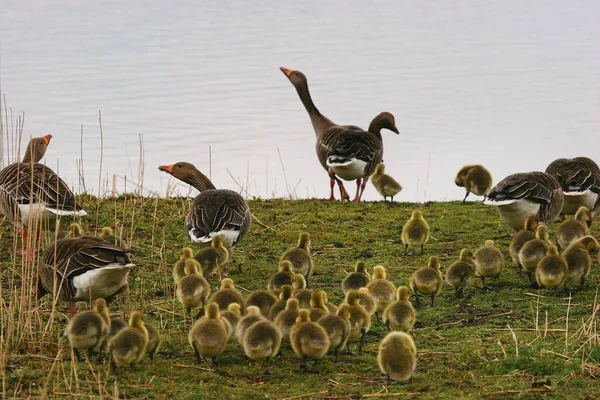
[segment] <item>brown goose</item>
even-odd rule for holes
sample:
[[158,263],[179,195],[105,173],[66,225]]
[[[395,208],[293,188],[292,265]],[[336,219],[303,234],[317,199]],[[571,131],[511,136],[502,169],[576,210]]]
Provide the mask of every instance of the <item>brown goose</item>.
[[77,204],[75,195],[71,191],[65,182],[48,167],[39,163],[46,151],[52,135],[32,138],[29,143],[21,162],[17,162],[9,165],[0,171],[0,212],[21,229],[25,246],[27,246],[27,229],[30,219],[38,219],[48,212],[54,215],[83,216],[87,213]]
[[247,204],[243,197],[235,191],[224,189],[216,189],[210,180],[191,163],[179,162],[175,164],[159,166],[159,170],[166,172],[178,179],[189,184],[198,190],[200,194],[194,198],[189,211],[185,218],[186,229],[192,242],[198,242],[207,243],[212,241],[213,236],[220,234],[226,247],[233,248],[247,234],[251,220],[251,214]]
[[317,139],[316,150],[319,161],[330,177],[330,200],[334,200],[333,187],[337,181],[342,200],[350,200],[342,182],[336,175],[346,180],[357,180],[357,194],[354,200],[359,201],[362,194],[359,189],[364,190],[363,178],[371,175],[383,156],[383,147],[381,139],[380,130],[386,128],[398,133],[393,116],[389,113],[382,113],[374,118],[367,132],[356,126],[348,126],[337,125],[319,112],[311,98],[306,77],[302,72],[281,67],[280,69],[288,78],[296,90],[311,120]]
[[594,161],[585,157],[577,157],[572,159],[560,158],[555,160],[547,167],[546,172],[556,178],[563,190],[565,197],[562,213],[569,215],[575,214],[580,206],[585,206],[593,212],[600,207],[600,169]]
[[48,293],[52,293],[59,298],[66,301],[71,312],[75,311],[75,301],[103,298],[108,298],[127,288],[127,281],[130,270],[136,265],[131,262],[126,250],[110,244],[99,238],[88,236],[62,239],[47,249],[43,258],[38,265],[38,290],[37,297],[41,298]]
[[564,195],[559,183],[554,177],[546,173],[537,172],[519,173],[510,175],[498,183],[489,191],[484,204],[496,206],[500,217],[510,226],[517,230],[522,228],[528,215],[536,214],[540,223],[548,225],[557,219],[563,207]]
[[460,187],[464,187],[466,189],[466,193],[462,203],[465,203],[468,196],[471,192],[479,196],[483,195],[485,200],[486,194],[492,186],[492,177],[488,170],[481,165],[464,165],[457,174],[455,180],[455,184]]

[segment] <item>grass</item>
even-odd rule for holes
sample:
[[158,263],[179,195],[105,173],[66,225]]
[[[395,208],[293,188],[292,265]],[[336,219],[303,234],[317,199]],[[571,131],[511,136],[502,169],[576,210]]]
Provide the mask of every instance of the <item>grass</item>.
[[[318,366],[319,374],[305,374],[289,345],[283,345],[283,356],[277,359],[267,376],[263,366],[246,363],[242,349],[229,344],[215,373],[198,364],[186,339],[190,323],[174,296],[171,269],[182,247],[189,245],[182,221],[190,201],[182,198],[162,199],[126,195],[110,200],[81,195],[81,200],[89,215],[82,222],[86,234],[96,234],[105,225],[120,227],[120,235],[139,251],[132,256],[137,266],[130,279],[130,290],[110,305],[112,315],[124,316],[133,310],[142,310],[149,322],[160,328],[163,343],[155,361],[146,360],[132,369],[110,374],[107,363],[71,362],[68,344],[61,335],[68,318],[63,304],[53,304],[51,297],[34,301],[33,266],[13,254],[21,245],[11,225],[5,221],[0,225],[0,259],[2,263],[0,362],[3,397],[148,398],[347,398],[398,397],[400,393],[421,398],[470,398],[519,396],[525,398],[583,398],[599,393],[600,344],[597,295],[600,273],[596,259],[585,289],[571,294],[530,290],[525,275],[516,270],[507,253],[512,231],[502,223],[494,209],[475,201],[464,206],[458,202],[417,204],[401,203],[393,207],[381,202],[350,204],[320,200],[250,200],[250,209],[262,224],[254,222],[248,235],[233,253],[228,269],[242,293],[265,287],[269,276],[276,271],[279,255],[297,241],[299,231],[310,231],[316,268],[311,287],[325,290],[331,302],[342,301],[340,282],[357,260],[365,260],[370,268],[380,263],[387,268],[389,278],[397,285],[406,285],[413,271],[426,265],[429,255],[440,255],[443,269],[451,264],[464,246],[474,250],[492,237],[508,259],[499,281],[489,281],[490,291],[480,290],[478,281],[469,283],[464,300],[456,299],[447,285],[433,307],[417,310],[417,322],[412,333],[418,349],[418,365],[412,383],[387,386],[376,365],[377,346],[387,331],[384,325],[374,321],[362,356],[343,355],[337,365],[327,356]],[[412,249],[405,255],[400,239],[400,229],[415,207],[421,207],[432,228],[432,237],[422,256]],[[598,238],[598,227],[592,226],[592,233]]]

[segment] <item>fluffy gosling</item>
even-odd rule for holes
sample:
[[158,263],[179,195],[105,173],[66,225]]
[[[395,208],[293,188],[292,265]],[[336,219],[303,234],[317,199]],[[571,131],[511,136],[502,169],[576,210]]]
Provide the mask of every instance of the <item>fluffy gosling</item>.
[[316,290],[311,293],[311,298],[310,303],[311,307],[309,310],[309,314],[311,321],[316,322],[321,318],[329,314],[329,310],[326,306],[326,297],[325,293],[321,290]]
[[352,272],[346,276],[342,282],[342,289],[344,294],[348,293],[351,290],[357,290],[362,287],[366,287],[370,281],[370,277],[368,274],[366,263],[362,261],[357,261],[354,272]]
[[301,308],[311,308],[310,303],[311,295],[312,291],[306,288],[307,286],[305,278],[302,274],[295,274],[292,281],[293,297],[298,298]]
[[228,327],[220,318],[219,306],[215,303],[209,303],[206,308],[206,315],[196,321],[190,330],[188,336],[188,341],[190,345],[194,350],[198,363],[202,363],[202,357],[210,358],[213,365],[217,364],[217,356],[223,352],[228,341],[229,336]]
[[585,278],[589,275],[592,262],[592,255],[600,253],[600,246],[597,240],[592,236],[587,235],[582,238],[572,242],[562,254],[566,261],[568,266],[567,283],[571,285],[578,285],[581,290],[585,283]]
[[308,282],[309,281],[313,271],[313,261],[310,252],[310,236],[306,231],[299,234],[298,244],[297,247],[292,248],[283,253],[279,262],[286,260],[291,262],[293,267],[293,274],[302,274]]
[[111,323],[106,302],[102,297],[94,301],[92,310],[84,311],[77,314],[68,322],[65,332],[72,348],[78,360],[81,360],[79,350],[87,350],[90,357],[93,351],[97,353],[102,347],[109,332]]
[[534,284],[534,277],[539,261],[546,255],[547,249],[550,244],[549,240],[548,229],[546,225],[540,224],[536,230],[536,238],[525,243],[519,252],[519,262],[524,270],[525,270],[529,278],[530,284]]
[[407,251],[409,246],[421,248],[421,255],[424,251],[424,245],[428,242],[430,235],[430,229],[428,224],[423,217],[421,210],[414,210],[410,219],[403,227],[401,237],[402,241],[405,245],[405,252]]
[[391,379],[401,382],[409,381],[412,377],[416,368],[416,346],[411,336],[404,332],[397,332],[391,332],[384,338],[380,344],[377,359],[380,370],[383,374],[387,376],[387,384],[391,384]]
[[240,305],[240,310],[243,315],[245,312],[245,304],[243,296],[235,289],[235,285],[232,279],[228,278],[224,278],[221,282],[219,290],[212,295],[209,302],[214,302],[218,304],[220,312],[226,310],[231,303],[236,303]]
[[252,360],[261,362],[266,359],[267,365],[272,358],[276,356],[279,352],[282,340],[282,334],[278,327],[271,322],[265,319],[257,322],[252,325],[245,331],[242,342],[242,346],[247,357]]
[[485,283],[485,278],[497,278],[500,274],[504,265],[504,257],[501,251],[494,246],[494,240],[487,240],[483,246],[476,250],[474,254],[475,262],[475,275],[481,279],[482,288],[486,288]]
[[176,295],[181,304],[186,310],[187,315],[190,316],[192,308],[198,308],[203,306],[211,292],[210,286],[206,279],[203,277],[201,272],[198,268],[198,262],[193,259],[187,259],[185,262],[185,269],[184,267],[185,276],[180,278],[176,290]]
[[348,354],[350,351],[349,343],[350,339],[356,339],[360,338],[359,348],[359,352],[362,353],[362,350],[366,333],[370,330],[371,322],[371,318],[363,306],[359,304],[359,297],[357,291],[350,291],[346,297],[345,304],[349,305],[350,315],[350,332],[349,339],[346,346]]
[[383,320],[388,329],[392,331],[400,331],[409,332],[412,328],[415,322],[416,312],[409,300],[410,296],[410,290],[407,286],[402,286],[397,289],[397,301],[389,305],[385,310],[383,314]]
[[541,259],[536,270],[536,279],[540,286],[540,288],[558,289],[564,287],[565,282],[568,274],[568,266],[566,261],[563,257],[559,255],[557,248],[555,246],[549,245],[547,251],[546,256]]
[[110,341],[108,345],[108,350],[112,357],[112,361],[115,366],[124,367],[129,367],[138,362],[144,357],[149,337],[148,331],[143,320],[143,315],[140,311],[135,311],[130,315],[129,322],[129,326],[118,332]]
[[292,326],[294,325],[300,309],[300,305],[298,299],[294,298],[289,298],[286,305],[285,310],[284,310],[278,314],[274,321],[282,333],[283,340],[290,341],[289,332]]
[[[374,298],[370,291],[366,287],[362,287],[357,290],[357,294],[359,299],[359,304],[362,305],[369,316],[373,316],[375,313],[376,307]],[[346,294],[345,300],[347,303],[347,298],[348,294]]]
[[378,193],[384,197],[384,201],[386,201],[388,196],[391,198],[390,203],[394,203],[394,196],[398,194],[402,189],[401,185],[392,177],[389,175],[385,174],[385,167],[383,163],[379,163],[376,167],[375,171],[371,177],[371,181]]
[[267,287],[267,290],[278,296],[281,292],[283,285],[292,285],[293,271],[292,263],[288,260],[285,260],[280,263],[278,272],[273,275],[269,280]]
[[530,214],[525,220],[524,225],[524,229],[516,233],[513,237],[510,244],[509,248],[509,252],[514,263],[520,268],[522,268],[519,259],[519,253],[521,249],[525,243],[536,238],[536,232],[539,222],[536,214]]
[[317,323],[325,329],[329,338],[330,344],[328,351],[334,353],[334,360],[337,364],[339,351],[346,346],[350,332],[350,306],[347,304],[342,304],[338,309],[337,314],[329,314],[319,319]]
[[255,290],[247,296],[245,301],[246,307],[253,306],[258,307],[262,315],[267,318],[272,307],[278,300],[276,296],[270,292],[263,290]]
[[146,347],[145,352],[151,360],[153,360],[160,347],[161,341],[160,335],[158,330],[154,326],[149,324],[144,324],[148,332],[148,342]]
[[230,303],[226,311],[220,313],[220,317],[222,321],[226,321],[229,325],[229,330],[228,343],[236,341],[236,335],[237,327],[241,317],[240,305],[236,303]]
[[447,269],[445,277],[446,282],[453,286],[455,289],[455,295],[459,298],[463,296],[464,289],[469,281],[475,274],[475,264],[473,260],[473,254],[467,249],[463,249],[460,254],[459,260],[454,263]]
[[440,294],[443,283],[443,278],[440,269],[440,261],[438,256],[431,256],[428,261],[428,266],[421,268],[414,272],[411,277],[409,286],[415,294],[417,306],[420,307],[420,294],[431,297],[431,306],[434,306],[434,299]]
[[283,285],[278,301],[274,304],[269,312],[268,320],[274,321],[278,314],[285,309],[288,299],[292,297],[292,287],[289,285]]
[[249,327],[255,323],[259,321],[265,320],[265,317],[260,313],[260,309],[255,306],[249,306],[246,313],[238,322],[236,329],[236,337],[239,345],[243,347],[243,339],[244,335]]
[[173,273],[173,280],[176,285],[181,277],[185,276],[185,270],[184,272],[185,265],[185,261],[193,257],[193,250],[188,247],[182,249],[180,257],[178,261],[174,264]]
[[488,170],[481,165],[464,165],[457,174],[455,180],[455,184],[460,187],[464,187],[466,190],[465,196],[462,202],[465,203],[467,198],[470,193],[481,196],[485,196],[492,186],[492,177]]
[[229,250],[225,247],[223,239],[221,235],[214,235],[212,238],[210,247],[202,248],[194,257],[200,264],[205,275],[215,274],[219,266],[222,269],[218,270],[219,276],[224,275],[229,257]]
[[376,305],[375,313],[382,313],[396,298],[396,289],[394,285],[386,279],[386,271],[384,267],[380,265],[374,267],[373,272],[372,279],[367,286],[367,288],[373,297]]
[[314,360],[314,365],[326,354],[329,348],[330,344],[329,336],[323,327],[315,323],[310,320],[309,310],[301,309],[298,314],[296,322],[290,329],[290,342],[294,351],[298,357],[302,357],[302,365],[304,369],[309,370],[307,363],[308,358]]
[[583,237],[589,234],[589,226],[591,225],[592,217],[590,211],[587,207],[583,206],[578,209],[573,220],[567,220],[561,223],[558,228],[555,237],[555,241],[558,248],[564,250],[574,241]]

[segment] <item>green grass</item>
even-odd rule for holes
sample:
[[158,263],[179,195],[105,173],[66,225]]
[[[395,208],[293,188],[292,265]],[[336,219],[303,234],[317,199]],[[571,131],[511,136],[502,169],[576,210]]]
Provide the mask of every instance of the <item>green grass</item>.
[[[2,338],[0,352],[4,397],[44,397],[201,398],[283,398],[315,393],[311,398],[358,398],[375,394],[399,397],[393,393],[405,393],[422,398],[479,398],[483,396],[535,398],[582,398],[599,393],[600,343],[595,295],[600,279],[597,259],[584,291],[574,292],[569,306],[568,294],[528,289],[526,276],[517,270],[507,254],[512,230],[503,224],[494,209],[476,202],[463,205],[457,202],[417,204],[401,203],[393,207],[383,203],[345,204],[320,200],[288,201],[249,201],[252,212],[265,226],[254,222],[248,235],[232,254],[229,271],[242,292],[265,288],[269,276],[275,272],[280,254],[296,242],[299,231],[310,231],[315,264],[312,287],[326,290],[330,301],[337,304],[343,299],[339,284],[358,259],[366,261],[370,271],[377,263],[386,266],[389,278],[397,285],[407,285],[412,272],[426,265],[429,255],[439,255],[443,269],[456,260],[462,247],[477,248],[487,239],[494,239],[508,260],[499,280],[487,282],[493,290],[481,291],[478,280],[470,283],[462,300],[456,299],[447,285],[433,307],[417,310],[417,322],[412,334],[418,349],[418,367],[411,383],[387,386],[376,365],[377,346],[387,331],[381,323],[374,321],[362,356],[342,355],[337,365],[329,355],[318,366],[318,374],[305,374],[289,345],[283,345],[283,356],[274,361],[270,375],[264,374],[264,366],[246,363],[242,349],[229,344],[215,373],[207,370],[207,365],[198,365],[186,338],[190,323],[174,296],[171,268],[183,246],[189,245],[182,223],[189,201],[185,199],[154,199],[124,196],[110,201],[81,196],[89,215],[82,222],[86,233],[96,234],[104,225],[122,225],[124,235],[139,252],[132,256],[137,266],[130,279],[130,290],[110,305],[111,314],[123,316],[140,309],[161,332],[163,343],[155,361],[146,360],[132,369],[109,374],[108,363],[70,363],[70,349],[61,335],[68,317],[63,304],[57,304],[53,313],[51,298],[25,301],[33,293],[20,258],[14,258],[14,229],[6,221],[0,226],[2,273]],[[432,237],[422,256],[412,249],[405,255],[400,239],[400,229],[415,207],[421,207],[432,228]],[[592,233],[598,238],[598,227],[592,226]]]

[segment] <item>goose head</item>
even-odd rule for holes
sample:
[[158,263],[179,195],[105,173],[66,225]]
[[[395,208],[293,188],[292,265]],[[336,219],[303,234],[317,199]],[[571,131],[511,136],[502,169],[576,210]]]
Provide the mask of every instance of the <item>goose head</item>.
[[52,139],[52,135],[49,134],[42,137],[38,137],[32,138],[29,142],[26,150],[23,156],[22,162],[39,162],[44,156],[51,139]]
[[307,83],[307,78],[302,72],[289,69],[282,67],[280,67],[280,69],[286,76],[295,87],[308,84]]

